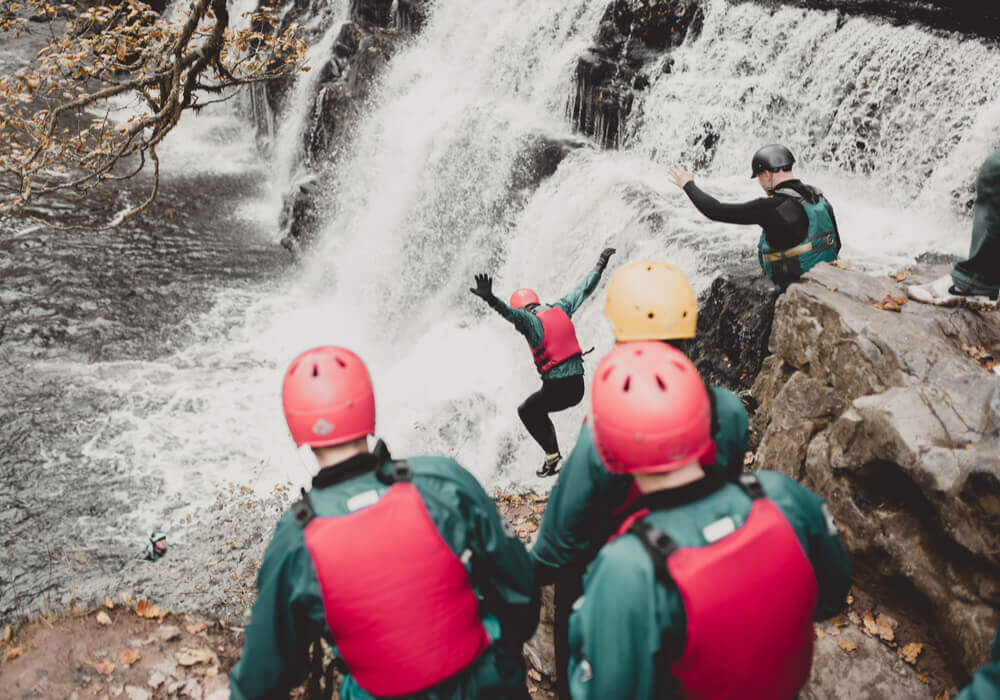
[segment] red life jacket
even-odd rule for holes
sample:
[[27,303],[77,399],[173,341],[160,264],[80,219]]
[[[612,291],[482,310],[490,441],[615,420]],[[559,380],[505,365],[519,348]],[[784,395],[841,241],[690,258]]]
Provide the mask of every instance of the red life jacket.
[[643,521],[649,510],[636,512],[623,523],[618,533],[634,532],[652,558],[658,579],[680,590],[686,614],[686,639],[683,656],[672,665],[671,674],[680,682],[682,698],[693,700],[789,700],[795,697],[809,678],[813,651],[813,620],[817,597],[817,581],[811,565],[794,530],[777,505],[765,497],[756,477],[744,477],[741,484],[754,501],[746,522],[734,532],[707,546],[688,548],[677,546],[668,534]]
[[340,656],[359,685],[374,696],[391,697],[422,692],[470,666],[491,642],[478,614],[478,599],[468,579],[467,568],[439,533],[417,488],[410,481],[405,463],[396,463],[396,481],[375,505],[344,516],[300,518],[299,509],[308,496],[296,504],[296,519],[303,525],[305,542],[313,562],[324,603],[325,617]]
[[557,307],[552,307],[536,313],[537,318],[541,321],[543,328],[543,338],[541,344],[532,348],[535,363],[539,373],[543,374],[557,365],[574,356],[582,354],[576,335],[574,326],[569,316],[561,309]]

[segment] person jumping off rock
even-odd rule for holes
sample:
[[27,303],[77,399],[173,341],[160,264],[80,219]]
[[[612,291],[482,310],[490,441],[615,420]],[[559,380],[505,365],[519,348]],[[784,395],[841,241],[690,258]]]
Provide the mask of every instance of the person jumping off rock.
[[164,557],[167,551],[167,534],[160,532],[153,532],[150,536],[147,544],[142,554],[143,558],[148,561],[155,562]]
[[[230,675],[232,699],[284,697],[310,674],[309,648],[314,647],[310,697],[321,698],[318,678],[326,676],[325,697],[330,696],[334,668],[343,674],[338,696],[344,700],[402,697],[430,700],[488,697],[528,700],[522,644],[532,635],[538,623],[538,603],[530,560],[524,547],[473,475],[449,458],[425,456],[393,461],[381,440],[370,453],[366,439],[375,430],[375,403],[371,379],[360,357],[341,347],[318,347],[297,356],[286,372],[281,393],[285,416],[294,443],[311,450],[321,468],[300,500],[282,517],[265,552],[257,582],[258,592],[240,659]],[[330,645],[337,659],[323,674],[321,638]]]
[[585,393],[582,353],[571,317],[596,288],[611,256],[615,253],[615,248],[605,248],[595,267],[572,292],[551,305],[540,304],[538,295],[532,290],[524,288],[516,290],[507,305],[492,293],[492,278],[485,274],[475,275],[476,287],[469,290],[484,300],[526,337],[534,356],[534,361],[542,380],[541,388],[525,400],[518,408],[518,413],[527,430],[545,452],[544,464],[535,472],[540,477],[554,476],[558,471],[561,458],[555,428],[548,414],[567,409],[580,403]]
[[[607,470],[594,445],[592,426],[584,422],[575,446],[565,461],[558,481],[551,491],[536,541],[530,553],[536,568],[536,578],[542,585],[555,582],[555,653],[557,665],[559,698],[569,698],[566,670],[569,658],[568,623],[571,607],[582,592],[582,573],[622,520],[631,504],[639,495],[630,474],[612,474]],[[683,351],[696,334],[698,312],[696,293],[683,273],[666,262],[643,260],[620,267],[609,281],[604,313],[611,323],[616,343],[625,344],[659,341]],[[715,445],[714,463],[704,467],[725,480],[736,481],[742,472],[749,431],[747,412],[741,400],[729,390],[719,387],[709,387],[712,410],[712,435]]]
[[710,397],[694,365],[678,350],[660,342],[619,343],[597,367],[591,393],[592,430],[597,449],[609,472],[631,474],[642,495],[632,512],[587,570],[583,594],[570,617],[571,659],[569,677],[573,699],[738,698],[742,700],[793,700],[807,681],[812,663],[814,623],[840,612],[852,578],[850,561],[829,511],[819,496],[781,473],[767,470],[741,476],[734,484],[700,466],[713,460]]
[[1000,148],[986,159],[979,171],[976,184],[976,199],[973,211],[972,233],[969,259],[955,264],[950,274],[924,285],[913,285],[906,288],[909,298],[919,302],[948,306],[954,305],[963,300],[975,304],[988,307],[995,306],[1000,295]]
[[737,204],[720,202],[700,189],[693,181],[693,173],[677,168],[670,168],[668,176],[671,182],[684,191],[699,211],[711,220],[734,224],[759,225],[763,228],[758,246],[758,260],[765,274],[780,286],[785,287],[820,262],[836,260],[841,248],[841,241],[832,206],[818,189],[805,184],[793,176],[791,169],[796,160],[788,148],[773,143],[760,149],[752,157],[752,179],[756,178],[768,196]]

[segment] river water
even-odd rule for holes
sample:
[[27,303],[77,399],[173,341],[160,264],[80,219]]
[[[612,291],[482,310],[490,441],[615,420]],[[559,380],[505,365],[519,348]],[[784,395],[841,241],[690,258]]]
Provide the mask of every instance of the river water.
[[[705,222],[664,176],[671,162],[707,163],[697,180],[722,198],[743,199],[759,195],[746,173],[749,154],[762,143],[783,139],[799,156],[802,178],[821,187],[836,207],[849,263],[881,273],[904,266],[925,250],[960,256],[968,247],[967,201],[977,165],[1000,139],[1000,51],[974,39],[822,13],[706,0],[704,31],[672,54],[671,71],[650,67],[651,86],[639,95],[618,149],[578,148],[536,189],[518,177],[538,140],[575,139],[566,107],[573,97],[575,59],[591,45],[605,5],[603,0],[483,0],[472,13],[464,0],[437,0],[427,26],[392,58],[345,153],[336,164],[302,163],[298,146],[309,123],[317,70],[302,75],[269,147],[261,153],[243,116],[226,105],[207,115],[186,117],[164,150],[165,191],[153,212],[113,233],[60,233],[6,221],[0,236],[0,531],[0,621],[66,602],[68,586],[82,599],[95,592],[87,584],[129,565],[151,528],[166,530],[181,552],[196,514],[236,482],[263,496],[279,484],[307,484],[309,473],[287,438],[279,405],[281,375],[291,356],[313,344],[348,345],[366,358],[376,382],[379,433],[398,451],[453,454],[489,486],[546,486],[533,476],[538,451],[519,424],[514,408],[537,384],[523,340],[467,291],[475,271],[491,271],[499,294],[530,285],[548,300],[570,291],[609,244],[619,249],[614,264],[644,257],[665,258],[685,271],[700,291],[726,266],[751,256],[758,231]],[[277,245],[280,196],[304,177],[317,174],[327,207],[316,246],[297,264]],[[601,312],[604,284],[577,316],[582,343],[604,352],[613,340]],[[310,56],[320,61],[346,14],[345,0],[331,0],[312,22],[317,38]],[[555,419],[564,444],[570,444],[585,408],[581,405]],[[719,136],[710,158],[697,145],[707,128]],[[116,194],[119,201],[142,195],[130,190]]]

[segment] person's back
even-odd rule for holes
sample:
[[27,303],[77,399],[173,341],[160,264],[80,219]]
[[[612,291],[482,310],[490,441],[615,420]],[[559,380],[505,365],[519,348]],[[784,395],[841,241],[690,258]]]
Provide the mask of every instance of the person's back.
[[[322,467],[307,492],[279,522],[265,555],[258,578],[258,596],[247,631],[242,658],[231,673],[231,690],[234,698],[254,698],[286,693],[310,673],[309,648],[320,636],[332,646],[343,678],[338,695],[344,699],[405,696],[419,698],[525,697],[524,667],[519,648],[537,625],[537,603],[528,555],[475,478],[450,458],[416,457],[394,462],[383,448],[369,454],[363,438],[374,429],[374,404],[370,403],[370,420],[349,414],[355,407],[367,414],[371,391],[335,396],[309,385],[290,400],[286,376],[285,407],[294,440],[312,446]],[[322,376],[357,374],[364,369],[354,354],[339,348],[322,348],[293,362],[290,374],[304,374],[307,386]],[[348,431],[344,442],[336,443],[339,430]],[[322,445],[313,445],[311,434],[320,434]]]
[[850,581],[850,564],[830,516],[819,497],[785,476],[770,471],[744,477],[735,485],[704,466],[713,454],[710,399],[696,369],[682,353],[661,343],[619,344],[599,365],[592,394],[593,440],[609,472],[632,475],[641,496],[615,538],[603,548],[587,571],[583,596],[576,602],[570,623],[570,685],[573,698],[654,698],[675,692],[690,698],[792,698],[807,680],[811,659],[812,619],[830,616],[842,607]]

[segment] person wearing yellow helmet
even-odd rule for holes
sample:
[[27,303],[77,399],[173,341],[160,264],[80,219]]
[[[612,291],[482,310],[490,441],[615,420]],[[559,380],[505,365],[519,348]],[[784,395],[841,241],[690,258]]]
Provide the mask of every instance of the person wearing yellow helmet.
[[[565,681],[568,659],[568,619],[571,606],[582,591],[582,573],[627,513],[628,507],[639,496],[631,476],[609,473],[595,447],[591,424],[585,421],[574,448],[568,457],[550,494],[537,539],[530,552],[540,584],[556,582],[556,657],[560,697],[568,697],[568,686]],[[695,337],[697,322],[697,298],[690,283],[682,272],[666,262],[643,260],[619,268],[609,282],[604,313],[610,320],[617,343],[660,340],[684,352],[689,341]],[[741,473],[749,431],[747,412],[739,398],[729,390],[718,387],[708,387],[712,411],[711,430],[715,448],[715,460],[705,469],[729,481],[737,481]]]

